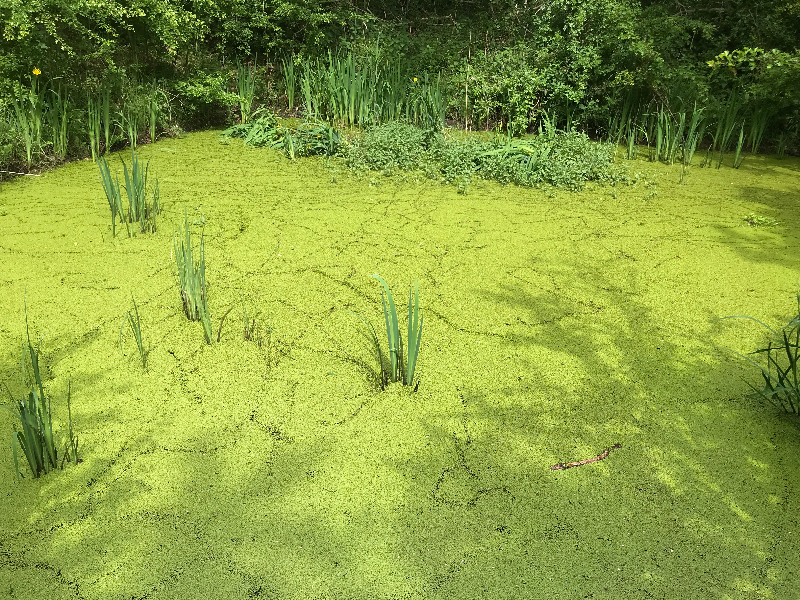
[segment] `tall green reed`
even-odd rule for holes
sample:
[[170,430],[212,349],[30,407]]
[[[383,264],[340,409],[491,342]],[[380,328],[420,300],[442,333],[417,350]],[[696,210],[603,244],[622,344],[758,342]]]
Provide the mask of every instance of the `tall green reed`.
[[111,108],[111,90],[107,88],[101,92],[99,104],[100,108],[100,113],[102,117],[104,138],[105,144],[104,151],[107,155],[110,151],[112,143],[111,138],[112,129]]
[[649,114],[649,125],[650,137],[654,140],[654,144],[650,151],[650,161],[662,161],[670,164],[674,163],[685,139],[686,117],[685,110],[674,113],[663,104],[658,107],[657,111]]
[[769,333],[770,338],[765,347],[754,351],[750,355],[764,355],[766,366],[740,353],[735,353],[757,368],[761,373],[764,385],[761,389],[749,384],[753,395],[776,405],[788,413],[800,415],[800,348],[800,294],[797,299],[798,303],[798,314],[784,327],[779,330],[775,330],[759,320],[748,316],[739,316],[726,317],[722,319],[739,318],[751,320],[763,326]]
[[120,328],[119,338],[120,350],[124,353],[122,342],[123,329],[127,323],[132,331],[142,365],[143,369],[147,369],[147,360],[149,352],[145,347],[142,334],[141,326],[141,322],[137,306],[135,300],[132,295],[133,309],[133,314],[130,310],[126,313],[126,317]]
[[739,95],[735,93],[731,93],[726,102],[719,110],[717,116],[716,129],[712,139],[711,154],[718,150],[717,168],[721,168],[723,161],[725,152],[728,150],[731,136],[738,123],[743,103]]
[[419,381],[414,382],[415,370],[420,348],[422,329],[422,316],[419,312],[419,295],[417,282],[409,293],[407,338],[408,348],[404,349],[395,302],[388,285],[383,278],[376,274],[372,276],[380,282],[383,288],[381,295],[388,352],[384,353],[376,332],[372,325],[360,316],[356,315],[367,327],[367,338],[371,341],[379,367],[379,383],[382,390],[389,384],[399,382],[407,386],[413,386],[414,392],[418,389]]
[[87,132],[89,139],[89,145],[93,161],[97,161],[100,154],[101,114],[97,101],[91,97],[88,99],[87,112]]
[[241,117],[241,123],[244,124],[248,122],[251,114],[255,91],[255,65],[251,66],[237,62],[237,88]]
[[[609,122],[608,131],[608,141],[613,143],[618,146],[624,136],[630,148],[635,142],[636,123],[638,119],[638,114],[640,110],[640,94],[637,90],[633,90],[625,96],[619,113],[616,113]],[[629,158],[632,158],[632,153],[629,149]],[[634,140],[633,144],[630,141],[632,137]]]
[[443,124],[446,105],[440,79],[434,79],[425,74],[414,76],[399,62],[364,61],[351,54],[329,52],[325,58],[299,60],[299,79],[304,111],[308,118],[331,120],[346,126],[364,126],[394,120],[405,120],[427,127],[438,128]]
[[[39,349],[32,346],[28,327],[26,310],[26,325],[27,343],[22,355],[23,379],[28,379],[25,375],[28,366],[32,372],[29,392],[19,400],[12,399],[20,420],[21,430],[15,430],[12,437],[12,449],[15,472],[19,478],[23,477],[19,464],[19,455],[20,451],[25,458],[33,478],[37,478],[59,467],[58,452],[53,431],[53,424],[50,400],[44,392],[39,363]],[[65,461],[77,461],[78,440],[74,433],[71,416],[71,383],[68,387],[67,401],[68,413],[68,436],[61,465],[62,468]]]
[[17,129],[23,140],[25,148],[28,169],[32,166],[34,152],[40,152],[42,147],[42,129],[45,106],[44,89],[39,84],[40,69],[35,68],[31,77],[29,89],[20,91],[17,96],[12,96],[12,102]]
[[52,133],[53,145],[53,152],[56,157],[63,159],[66,155],[68,150],[69,136],[69,116],[71,109],[71,103],[64,89],[59,84],[58,88],[51,88],[49,91],[49,107],[46,114],[48,123]]
[[684,144],[684,157],[683,162],[687,165],[691,163],[697,147],[702,141],[704,137],[707,125],[707,121],[704,116],[704,108],[698,108],[696,102],[692,113]]
[[284,57],[281,60],[287,99],[287,108],[290,113],[295,109],[295,98],[297,86],[297,73],[295,67],[294,61],[292,57]]
[[213,340],[213,334],[211,326],[205,275],[204,237],[201,233],[200,252],[200,258],[198,263],[194,262],[190,228],[186,211],[185,212],[183,231],[175,232],[173,240],[173,248],[178,272],[180,287],[180,295],[185,315],[191,321],[201,321],[206,341],[210,345]]
[[117,141],[116,134],[112,120],[111,103],[111,91],[106,87],[97,98],[89,97],[87,107],[87,132],[89,139],[89,144],[93,159],[97,159],[101,152],[101,141],[105,143],[102,147],[103,154],[107,154],[115,141]]
[[116,219],[119,217],[121,221],[125,222],[129,238],[131,233],[127,218],[125,217],[122,200],[120,185],[118,176],[112,178],[109,166],[104,156],[100,156],[97,160],[98,167],[100,171],[101,180],[110,208],[112,220],[112,236],[116,236]]
[[769,121],[772,116],[772,112],[768,108],[758,107],[753,112],[750,119],[750,126],[748,136],[751,154],[756,154],[759,150],[765,131]]
[[733,167],[737,169],[740,167],[744,159],[741,155],[742,150],[744,143],[744,123],[742,123],[738,140],[734,155]]
[[160,197],[158,180],[155,176],[153,186],[148,186],[148,179],[150,160],[143,166],[136,152],[132,147],[131,152],[131,166],[130,170],[123,159],[123,164],[126,194],[128,198],[128,223],[139,223],[141,233],[156,232],[156,216],[160,211]]
[[131,149],[135,150],[138,144],[138,136],[140,116],[136,107],[132,106],[126,106],[120,114],[120,120],[127,135]]

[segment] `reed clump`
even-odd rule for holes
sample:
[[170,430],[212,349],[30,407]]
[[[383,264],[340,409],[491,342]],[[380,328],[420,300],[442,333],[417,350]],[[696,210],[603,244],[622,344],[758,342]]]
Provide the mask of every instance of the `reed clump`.
[[741,318],[753,321],[761,325],[768,331],[769,337],[765,346],[750,353],[751,356],[761,357],[761,362],[739,353],[735,353],[758,369],[763,379],[763,388],[749,384],[754,396],[777,406],[786,412],[795,415],[800,415],[800,344],[800,294],[797,298],[798,307],[797,314],[781,329],[777,330],[752,317],[739,315],[725,318]]
[[124,320],[120,328],[119,338],[120,350],[124,352],[122,344],[123,331],[125,324],[129,325],[135,341],[143,369],[147,369],[147,360],[149,352],[145,347],[142,333],[140,316],[135,300],[132,295],[133,312],[128,311]]
[[213,335],[208,304],[208,288],[205,275],[204,237],[201,233],[200,252],[199,262],[194,261],[190,227],[187,214],[185,211],[183,229],[175,233],[173,239],[173,250],[178,273],[180,288],[180,295],[184,313],[190,321],[201,321],[206,341],[210,345],[213,341]]
[[378,375],[379,385],[382,390],[390,383],[400,382],[405,386],[413,386],[414,391],[418,390],[419,380],[415,381],[415,371],[421,343],[422,327],[423,320],[419,307],[419,292],[417,282],[409,293],[408,310],[407,347],[404,346],[395,303],[388,284],[379,274],[371,275],[380,282],[383,288],[381,295],[387,344],[386,353],[382,348],[376,332],[372,325],[359,315],[355,315],[364,323],[367,330],[367,336],[371,343],[379,368]]
[[123,207],[121,189],[118,175],[112,176],[107,160],[104,156],[99,156],[97,162],[100,172],[101,182],[109,204],[112,220],[112,235],[116,236],[116,222],[118,218],[124,223],[129,237],[132,233],[130,224],[138,224],[141,233],[155,232],[157,228],[156,217],[160,212],[160,193],[158,179],[154,176],[150,179],[149,172],[150,159],[143,165],[136,151],[131,149],[131,164],[130,169],[123,159],[124,185],[128,202],[127,213]]
[[53,431],[53,423],[50,399],[44,392],[39,363],[39,349],[32,346],[26,318],[27,341],[22,354],[23,379],[29,388],[28,393],[20,399],[16,399],[9,393],[19,418],[20,429],[13,432],[12,439],[12,451],[15,471],[18,477],[23,477],[20,467],[20,454],[25,457],[32,477],[37,478],[58,468],[63,468],[66,462],[78,462],[78,439],[74,432],[71,415],[71,384],[68,385],[67,397],[68,429],[61,461],[59,462],[58,450]]

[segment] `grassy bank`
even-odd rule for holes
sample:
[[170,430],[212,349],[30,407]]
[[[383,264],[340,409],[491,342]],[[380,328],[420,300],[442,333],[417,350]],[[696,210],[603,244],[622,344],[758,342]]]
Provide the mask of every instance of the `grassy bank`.
[[[680,166],[630,161],[633,184],[547,192],[476,181],[466,196],[434,182],[400,185],[390,178],[359,179],[327,169],[322,158],[292,162],[273,150],[219,144],[216,132],[205,132],[140,148],[158,177],[162,210],[155,233],[112,237],[108,208],[93,162],[80,162],[0,187],[0,378],[18,396],[20,346],[25,338],[24,301],[58,425],[67,421],[62,399],[71,380],[72,421],[80,439],[82,462],[38,479],[17,481],[9,448],[0,461],[0,593],[13,598],[501,598],[792,597],[798,592],[794,570],[800,474],[798,427],[780,413],[743,396],[759,375],[726,349],[749,353],[764,340],[758,325],[715,318],[742,313],[782,326],[796,307],[800,228],[796,221],[800,161],[750,157],[737,169],[690,168],[680,184]],[[380,285],[370,274],[380,273],[401,303],[416,278],[425,325],[417,368],[419,391],[392,384],[382,393],[369,373],[373,362],[356,313],[382,328]],[[184,209],[197,245],[202,231],[213,333],[230,307],[217,343],[206,344],[202,327],[184,316],[172,252],[174,232],[184,223]],[[149,355],[145,371],[130,331],[119,334],[134,294]],[[620,442],[604,461],[564,471],[549,470],[552,464],[589,458]],[[244,340],[243,309],[260,327],[262,343]],[[12,414],[0,410],[0,430],[11,436]],[[753,214],[777,225],[750,226]]]

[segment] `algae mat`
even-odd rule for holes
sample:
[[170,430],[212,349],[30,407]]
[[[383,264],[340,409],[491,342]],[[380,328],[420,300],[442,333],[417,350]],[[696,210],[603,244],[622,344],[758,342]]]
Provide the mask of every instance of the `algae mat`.
[[[275,152],[221,144],[211,131],[142,148],[160,182],[163,211],[156,234],[112,238],[108,207],[93,164],[84,161],[0,187],[0,376],[15,396],[23,393],[18,368],[27,306],[57,424],[63,426],[68,381],[82,462],[36,480],[16,481],[8,441],[0,455],[0,597],[36,599],[321,598],[787,598],[799,595],[800,432],[793,421],[745,395],[758,374],[730,352],[750,352],[764,337],[751,321],[717,321],[716,317],[745,313],[779,327],[792,315],[799,278],[798,161],[748,157],[740,170],[691,168],[683,184],[677,167],[629,162],[634,184],[557,194],[481,183],[465,196],[433,183],[356,180],[315,160],[290,162]],[[381,328],[380,285],[370,274],[381,273],[401,301],[413,280],[419,280],[424,325],[417,394],[396,385],[381,393],[370,378],[371,355],[355,312]],[[172,253],[172,236],[186,209],[196,242],[204,234],[213,330],[230,307],[218,344],[205,345],[201,326],[183,317]],[[129,331],[119,332],[134,295],[150,351],[148,370],[143,372]],[[620,442],[606,460],[564,471],[549,470],[552,464],[589,458]],[[264,344],[243,341],[243,307],[261,327]],[[778,221],[773,227],[752,227],[743,219],[750,214]],[[0,410],[0,429],[9,442],[14,415]]]

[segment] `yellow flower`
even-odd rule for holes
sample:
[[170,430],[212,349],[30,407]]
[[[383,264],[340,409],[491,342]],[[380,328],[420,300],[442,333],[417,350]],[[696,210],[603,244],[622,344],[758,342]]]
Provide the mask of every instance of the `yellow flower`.
[[416,78],[415,76],[413,79],[413,82],[417,82],[418,80],[417,76]]
[[39,68],[38,67],[34,67],[33,71],[33,74],[37,76],[41,74],[41,72]]

